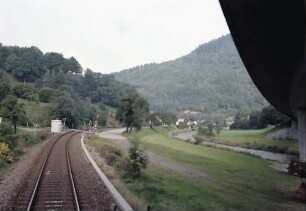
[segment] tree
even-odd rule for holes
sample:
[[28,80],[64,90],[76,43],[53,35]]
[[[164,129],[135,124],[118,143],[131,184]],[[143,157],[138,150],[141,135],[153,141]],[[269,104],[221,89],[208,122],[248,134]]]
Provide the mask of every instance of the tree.
[[235,115],[234,122],[234,123],[230,125],[230,130],[235,129],[243,129],[245,130],[250,129],[250,125],[248,117],[246,114],[241,114],[243,113],[239,112]]
[[6,60],[9,55],[9,51],[8,51],[7,47],[3,46],[1,42],[0,44],[0,68],[3,68],[4,66],[4,64]]
[[132,128],[134,127],[138,130],[140,130],[144,121],[144,120],[148,114],[149,110],[149,105],[147,101],[136,93],[126,93],[119,98],[118,103],[118,107],[116,115],[116,119],[126,127],[126,132],[131,132]]
[[287,115],[283,114],[278,111],[271,105],[270,105],[266,107],[262,110],[261,118],[262,124],[268,125],[282,126],[289,125],[291,121],[291,120]]
[[65,62],[65,59],[62,54],[53,52],[49,52],[45,54],[43,58],[44,62],[45,68],[55,72],[61,71]]
[[208,133],[207,135],[210,136],[214,136],[213,129],[214,131],[215,126],[211,123],[207,125]]
[[14,53],[13,53],[9,55],[6,60],[4,64],[3,65],[5,70],[10,73],[19,66],[19,61],[17,55]]
[[79,110],[77,106],[79,106],[78,105],[72,97],[67,93],[63,93],[65,94],[55,98],[53,98],[49,106],[49,114],[52,119],[57,118],[59,119],[66,118],[66,125],[71,128],[72,128],[73,125],[74,127],[78,126],[81,120],[81,115]]
[[218,136],[219,136],[220,133],[222,129],[222,127],[218,125],[215,127],[215,130]]
[[3,122],[5,121],[1,122],[0,127],[0,137],[4,137],[13,133],[13,129],[11,124],[8,122]]
[[255,129],[259,129],[267,127],[267,125],[263,120],[263,116],[261,111],[254,111],[250,114],[249,118],[249,122],[250,128]]
[[162,120],[160,116],[161,116],[159,112],[155,112],[151,114],[147,117],[146,122],[149,122],[150,124],[150,128],[153,128],[153,126],[158,126],[162,125]]
[[63,64],[63,69],[65,73],[69,72],[77,74],[81,74],[82,72],[82,68],[78,61],[73,57],[68,58],[70,59],[65,59],[64,63]]
[[10,86],[8,81],[3,77],[2,72],[0,75],[0,101],[2,100],[9,94],[10,90]]
[[18,59],[18,66],[13,69],[12,70],[12,74],[19,79],[23,81],[32,82],[39,78],[44,74],[43,61],[43,54],[39,49],[35,47],[31,47],[21,55]]
[[36,94],[36,89],[32,86],[28,84],[22,84],[14,86],[12,90],[13,94],[14,94],[19,98],[21,98],[26,99],[31,101],[33,100],[37,100],[39,99],[35,99],[37,95]]
[[23,104],[18,103],[17,98],[17,97],[12,95],[8,95],[1,103],[1,108],[0,115],[5,119],[9,120],[14,126],[14,133],[16,133],[17,126],[17,122],[23,118],[24,118],[25,114],[25,112],[23,108]]
[[100,113],[99,116],[98,121],[98,125],[103,126],[105,126],[107,122],[106,115],[104,113]]
[[39,92],[39,101],[46,103],[49,103],[54,96],[57,91],[51,88],[47,87],[44,87],[40,89]]

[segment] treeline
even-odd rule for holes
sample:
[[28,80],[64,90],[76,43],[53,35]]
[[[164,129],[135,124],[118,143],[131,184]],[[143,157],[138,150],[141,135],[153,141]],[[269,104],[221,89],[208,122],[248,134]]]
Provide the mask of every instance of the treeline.
[[[79,63],[74,57],[66,58],[60,53],[50,52],[44,54],[36,47],[3,46],[0,42],[0,72],[3,71],[11,75],[22,83],[16,83],[10,84],[3,75],[1,76],[0,89],[0,100],[4,99],[6,95],[11,95],[32,101],[50,103],[46,116],[46,121],[40,124],[47,125],[51,118],[67,118],[66,124],[70,127],[78,127],[86,122],[97,120],[97,116],[103,116],[101,113],[106,105],[113,107],[117,106],[119,96],[127,92],[137,92],[132,87],[115,80],[114,75],[97,73],[89,69],[84,70]],[[26,121],[19,120],[23,123]]]
[[241,112],[237,113],[234,119],[234,123],[230,125],[230,129],[245,129],[243,130],[252,129],[259,129],[267,127],[269,125],[280,126],[278,127],[285,126],[289,126],[291,122],[291,118],[283,114],[278,111],[271,105],[270,105],[260,110],[262,111],[254,111],[249,115],[241,113]]
[[[84,100],[72,90],[67,87],[63,86],[57,89],[54,89],[49,87],[37,88],[29,84],[22,84],[11,87],[9,82],[0,73],[0,105],[1,103],[0,116],[3,118],[1,123],[14,125],[16,133],[16,126],[19,125],[28,126],[26,125],[32,126],[37,123],[41,126],[50,126],[50,120],[53,119],[60,118],[58,119],[66,118],[66,125],[71,128],[81,127],[86,121],[86,126],[88,126],[88,121],[92,122],[98,120],[99,125],[103,126],[106,122],[107,109],[103,102],[93,105],[89,99],[90,98]],[[31,101],[48,103],[47,107],[46,107],[44,116],[40,122],[32,122],[29,117],[34,114],[26,114],[23,103],[18,103],[17,98],[25,99]],[[1,128],[0,133],[1,135]]]
[[27,82],[34,82],[38,79],[42,78],[47,72],[58,72],[80,74],[82,73],[82,68],[78,61],[73,57],[68,58],[64,58],[62,54],[53,52],[44,54],[36,47],[29,47],[7,46],[3,46],[0,42],[0,68],[2,68],[19,80]]
[[103,102],[108,105],[115,106],[118,96],[128,89],[132,91],[133,89],[126,85],[115,81],[114,76],[112,75],[97,73],[89,69],[84,70],[79,63],[74,57],[66,58],[60,53],[50,52],[44,54],[36,47],[3,46],[0,42],[0,68],[4,70],[22,82],[33,82],[36,88],[49,87],[55,89],[63,88],[66,89],[70,89],[83,99],[87,98],[94,103]]

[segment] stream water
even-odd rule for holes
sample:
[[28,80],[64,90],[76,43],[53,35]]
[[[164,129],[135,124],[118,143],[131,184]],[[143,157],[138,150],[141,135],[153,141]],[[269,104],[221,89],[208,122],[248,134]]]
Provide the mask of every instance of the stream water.
[[[208,142],[202,142],[202,145],[207,145],[212,146],[218,148],[244,153],[253,155],[269,160],[287,164],[293,157],[291,156],[279,153],[275,153],[266,151],[250,149],[233,146],[229,146],[227,145],[214,143]],[[194,137],[196,133],[196,131],[185,131],[187,132],[183,132],[175,134],[172,137],[182,140],[186,141],[189,140],[193,143],[195,141]]]

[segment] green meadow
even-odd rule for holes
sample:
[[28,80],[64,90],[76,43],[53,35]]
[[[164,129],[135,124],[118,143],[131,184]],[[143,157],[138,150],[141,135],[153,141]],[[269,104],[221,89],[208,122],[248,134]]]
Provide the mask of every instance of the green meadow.
[[[186,166],[205,173],[207,177],[190,177],[182,175],[179,171],[173,171],[163,167],[157,163],[150,163],[148,167],[140,178],[136,179],[122,176],[117,169],[117,174],[124,186],[128,190],[146,204],[151,206],[151,210],[235,210],[304,210],[305,205],[301,202],[291,196],[298,188],[300,184],[299,178],[291,176],[284,172],[280,172],[270,167],[270,162],[253,156],[212,148],[180,141],[167,137],[171,129],[158,128],[153,129],[146,129],[126,135],[130,141],[138,141],[142,147],[149,151],[164,157],[176,164]],[[94,140],[90,140],[86,143],[98,148],[104,144],[115,144],[109,140],[96,138]]]

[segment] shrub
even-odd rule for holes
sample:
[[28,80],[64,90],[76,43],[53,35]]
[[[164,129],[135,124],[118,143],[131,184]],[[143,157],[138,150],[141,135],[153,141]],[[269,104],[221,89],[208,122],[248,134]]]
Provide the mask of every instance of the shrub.
[[54,97],[56,90],[53,89],[48,87],[44,87],[40,89],[39,92],[39,99],[41,102],[48,103],[51,101],[52,97]]
[[212,124],[209,124],[205,127],[201,126],[198,128],[198,132],[196,132],[200,135],[210,136],[214,136],[214,132],[213,132],[215,128],[216,127]]
[[139,177],[141,174],[141,170],[144,170],[147,166],[149,162],[149,158],[147,154],[145,153],[144,149],[140,148],[138,143],[133,143],[130,148],[129,151],[129,155],[128,172],[132,177]]
[[101,114],[98,119],[98,124],[101,126],[105,126],[107,121],[105,115],[103,114]]
[[12,92],[19,98],[28,99],[26,100],[34,101],[38,100],[38,94],[37,96],[35,88],[28,84],[23,84],[21,85],[15,85],[17,86],[13,87]]
[[43,130],[44,131],[40,131],[36,132],[35,136],[42,141],[46,140],[50,135],[51,134],[47,131]]
[[13,133],[13,128],[11,124],[7,122],[2,122],[0,125],[0,136],[2,137]]
[[193,143],[197,145],[202,143],[203,141],[203,140],[200,136],[196,135],[195,138],[195,142]]
[[7,143],[1,142],[0,143],[0,155],[5,161],[10,163],[12,162],[14,158],[12,150],[11,151]]

